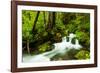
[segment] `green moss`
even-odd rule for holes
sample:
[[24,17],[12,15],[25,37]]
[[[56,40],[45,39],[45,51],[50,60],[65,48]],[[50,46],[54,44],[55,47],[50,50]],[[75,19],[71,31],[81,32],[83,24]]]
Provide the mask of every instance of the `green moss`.
[[83,59],[90,59],[90,52],[85,50],[80,50],[75,56],[76,58],[80,60]]
[[45,42],[47,43],[43,43],[43,44],[38,46],[38,51],[42,53],[52,49],[50,45],[50,42]]

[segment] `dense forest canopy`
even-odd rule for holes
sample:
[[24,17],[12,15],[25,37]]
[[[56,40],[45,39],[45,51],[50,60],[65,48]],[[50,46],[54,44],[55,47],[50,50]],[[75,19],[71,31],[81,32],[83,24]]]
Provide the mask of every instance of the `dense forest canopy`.
[[[88,13],[83,13],[61,12],[54,12],[40,11],[26,10],[22,10],[22,39],[23,47],[21,48],[24,48],[23,53],[23,54],[26,53],[24,54],[30,53],[28,54],[34,55],[45,52],[52,50],[55,47],[52,44],[56,42],[60,42],[62,41],[62,37],[66,36],[67,39],[67,36],[71,33],[77,34],[75,35],[78,37],[76,37],[79,41],[79,42],[82,46],[83,47],[79,50],[73,50],[73,49],[68,51],[67,54],[63,55],[59,55],[59,54],[53,57],[52,60],[67,59],[89,59],[90,57],[90,14]],[[74,38],[72,42],[74,45]]]

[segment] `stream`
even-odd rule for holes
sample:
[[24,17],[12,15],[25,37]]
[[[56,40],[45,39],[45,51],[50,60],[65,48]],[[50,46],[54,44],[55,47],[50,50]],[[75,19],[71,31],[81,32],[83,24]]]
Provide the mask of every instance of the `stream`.
[[72,33],[70,33],[68,37],[69,37],[69,41],[65,41],[67,40],[66,36],[64,37],[62,37],[62,41],[58,43],[54,43],[53,46],[54,44],[54,49],[50,51],[40,54],[32,56],[33,55],[24,55],[23,58],[23,62],[44,62],[51,61],[51,58],[58,54],[63,54],[69,50],[73,48],[74,49],[79,49],[83,47],[79,44],[79,43],[78,39],[75,39],[75,44],[72,44],[71,42],[74,37],[76,37],[76,35]]

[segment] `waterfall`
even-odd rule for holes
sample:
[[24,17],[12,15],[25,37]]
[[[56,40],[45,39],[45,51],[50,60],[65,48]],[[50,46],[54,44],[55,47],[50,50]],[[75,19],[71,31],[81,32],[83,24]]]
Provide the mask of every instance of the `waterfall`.
[[80,46],[79,43],[79,42],[76,38],[75,43],[75,44],[74,48],[77,49],[82,48],[81,44]]
[[38,55],[32,56],[31,56],[30,60],[29,57],[27,61],[25,57],[23,58],[23,62],[43,62],[50,61],[51,58],[60,53],[61,54],[63,54],[67,52],[68,50],[73,48],[74,49],[79,49],[83,47],[79,44],[79,43],[78,39],[75,40],[75,44],[72,44],[71,42],[74,37],[76,37],[76,35],[72,33],[69,33],[71,34],[67,37],[69,37],[69,41],[67,43],[66,39],[66,35],[65,37],[62,37],[62,42],[52,44],[56,47],[54,49],[48,52],[43,53]]

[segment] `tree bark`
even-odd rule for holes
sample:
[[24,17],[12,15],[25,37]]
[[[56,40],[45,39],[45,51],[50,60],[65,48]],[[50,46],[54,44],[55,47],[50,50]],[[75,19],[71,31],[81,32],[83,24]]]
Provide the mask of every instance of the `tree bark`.
[[30,55],[29,43],[29,39],[27,39],[27,50]]
[[38,11],[35,19],[34,24],[32,30],[34,32],[36,25],[40,12],[41,11]]
[[[52,12],[52,22],[53,26],[55,26],[56,14],[55,12]],[[53,28],[53,27],[52,26],[52,28]]]
[[43,12],[44,22],[44,29],[46,26],[46,21],[45,12]]
[[55,13],[56,12],[49,12],[48,22],[47,29],[50,29],[51,30],[55,24],[55,18],[56,20]]

